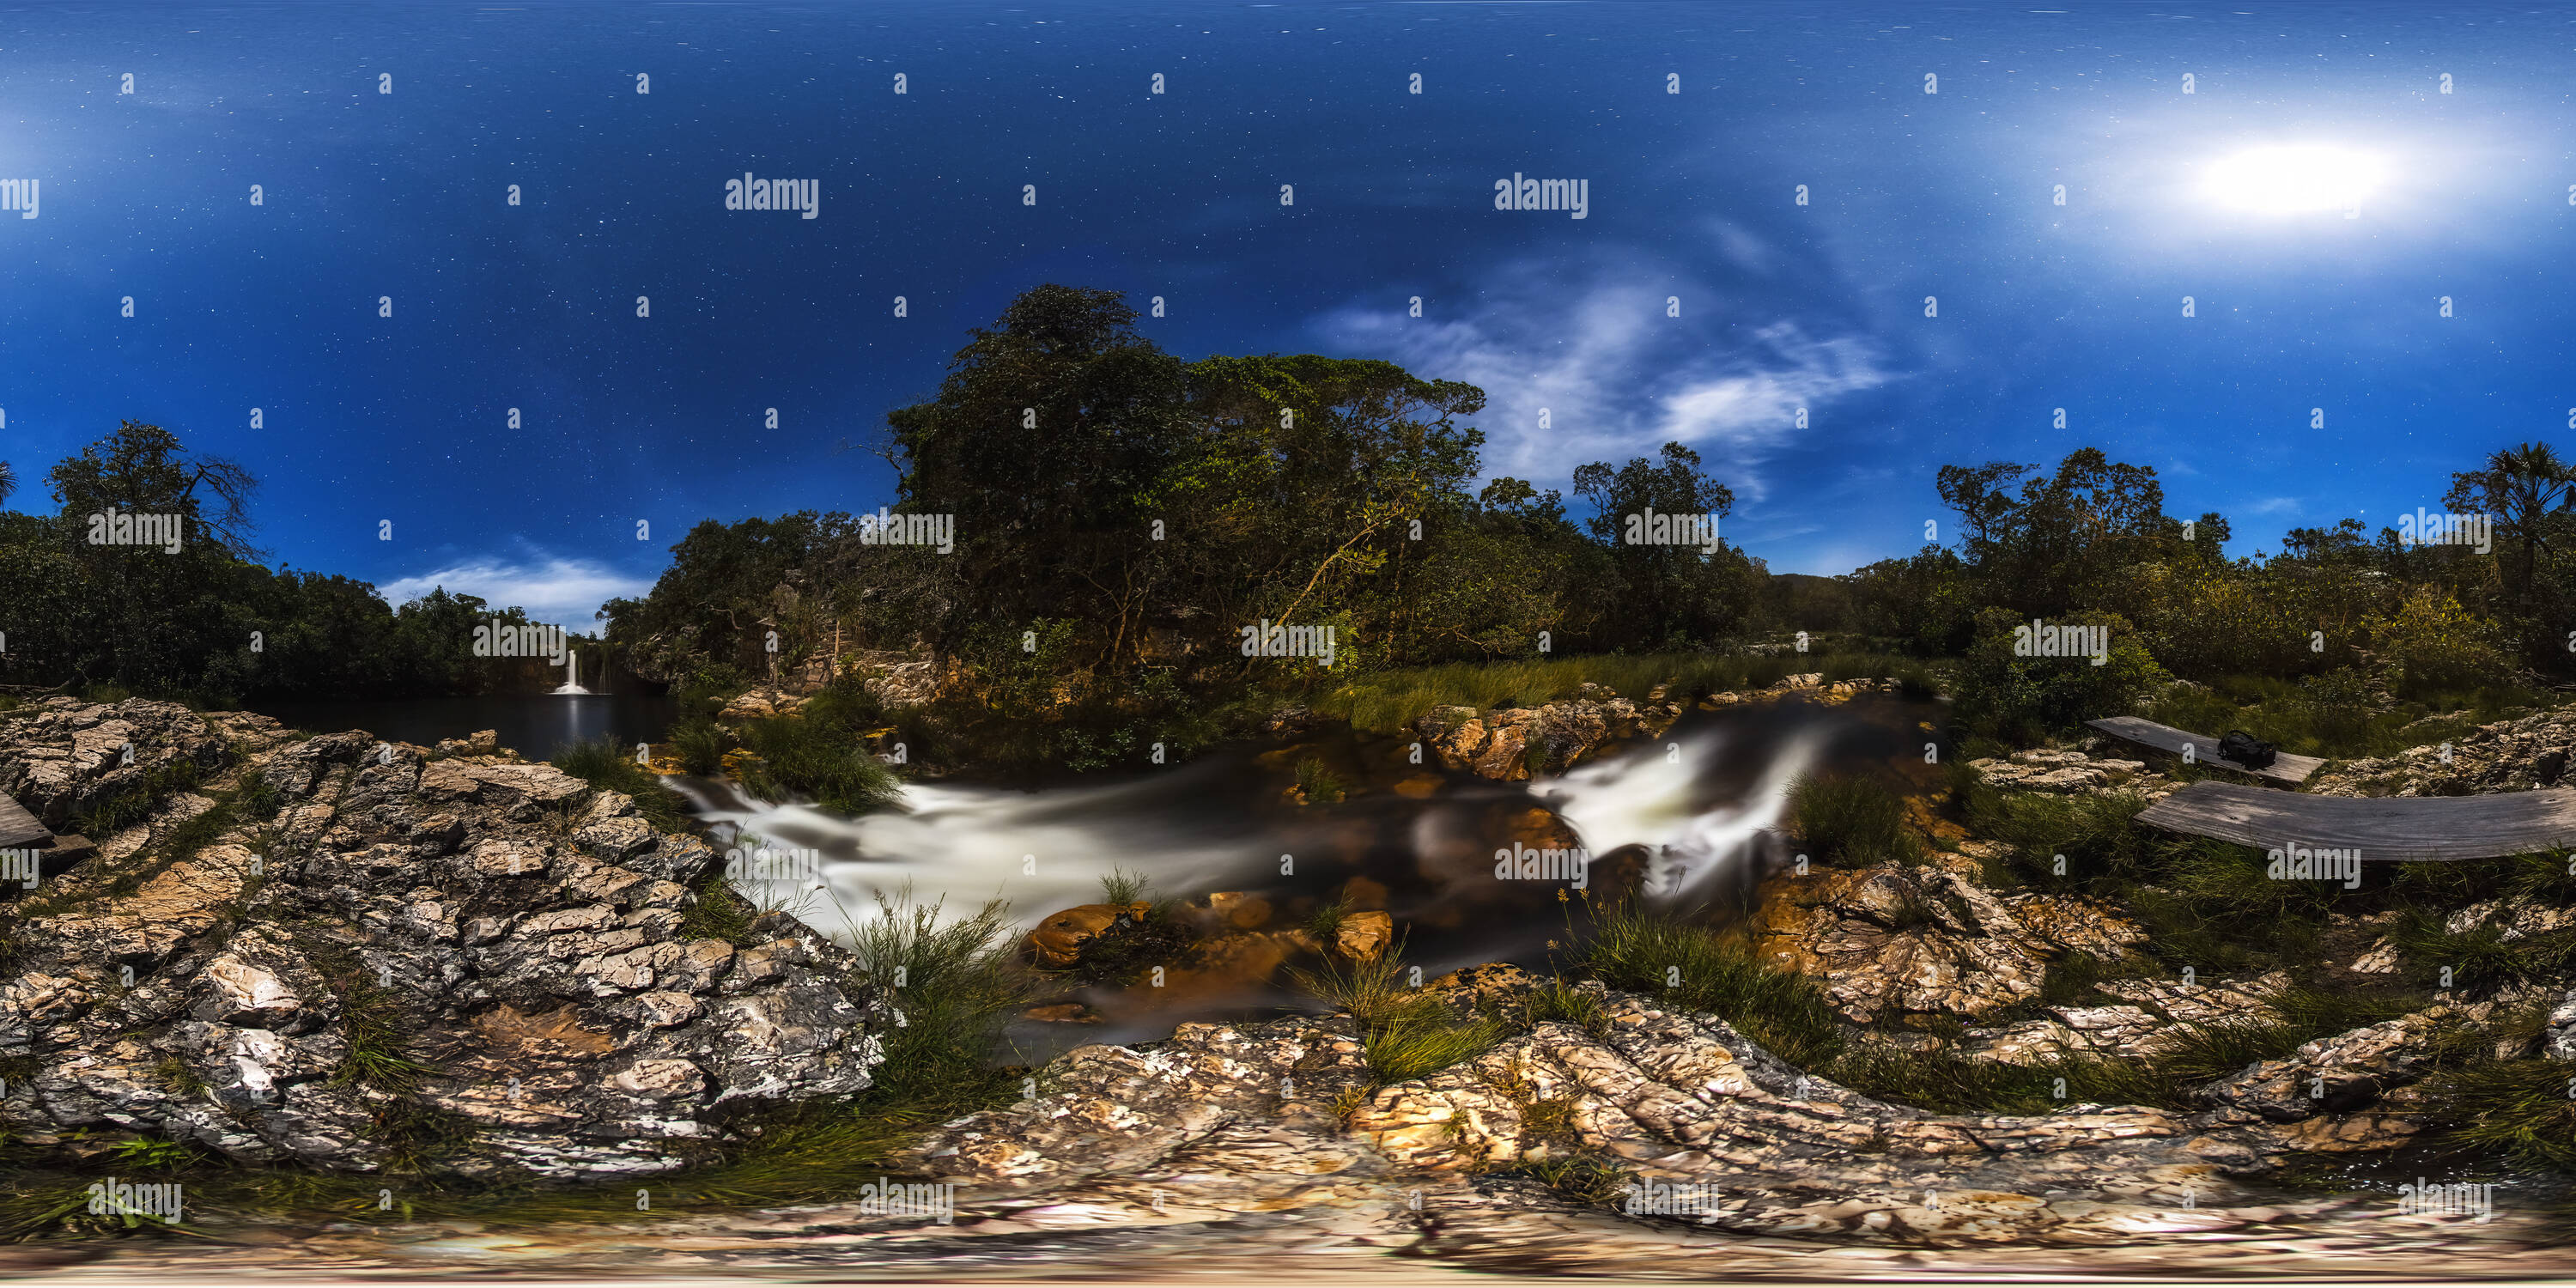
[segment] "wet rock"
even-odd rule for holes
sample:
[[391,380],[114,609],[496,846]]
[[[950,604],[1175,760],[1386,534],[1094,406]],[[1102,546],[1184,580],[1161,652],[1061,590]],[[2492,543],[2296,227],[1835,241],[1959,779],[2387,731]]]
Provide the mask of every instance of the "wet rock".
[[1414,728],[1443,765],[1498,781],[1519,781],[1538,774],[1558,774],[1624,738],[1661,735],[1681,715],[1680,705],[1656,700],[1642,707],[1588,682],[1579,697],[1534,708],[1508,707],[1486,712],[1459,706],[1436,708],[1416,721]]
[[1360,959],[1374,958],[1393,941],[1395,932],[1391,915],[1383,911],[1356,911],[1345,914],[1335,934],[1334,948],[1345,956]]
[[2422,1076],[2432,1060],[2431,1040],[2440,1031],[2450,1008],[2437,1006],[2424,1011],[2304,1044],[2289,1058],[2261,1061],[2201,1089],[2197,1094],[2207,1104],[2251,1110],[2276,1123],[2290,1123],[2324,1114],[2344,1114],[2373,1104],[2388,1091]]
[[[241,820],[188,852],[170,851],[177,827],[147,822],[142,849],[98,854],[38,902],[6,913],[15,959],[0,989],[0,1055],[30,1062],[33,1076],[9,1078],[7,1110],[30,1142],[125,1130],[190,1141],[246,1164],[292,1160],[327,1170],[372,1171],[388,1161],[379,1118],[403,1112],[445,1121],[454,1143],[431,1166],[478,1177],[520,1168],[546,1179],[645,1175],[689,1164],[725,1135],[730,1102],[843,1095],[869,1086],[885,1005],[856,984],[847,954],[783,913],[755,920],[753,950],[681,934],[690,878],[712,857],[702,840],[654,832],[621,795],[593,792],[552,768],[467,756],[441,760],[355,732],[289,742],[282,729],[234,716],[226,731],[285,800],[275,820]],[[65,763],[85,733],[110,724],[173,731],[181,750],[138,744],[137,763],[172,763],[203,731],[184,707],[40,710],[38,719],[0,720],[0,756],[14,763]],[[420,1067],[404,1084],[344,1077],[363,1029],[373,1064],[395,1058]],[[166,795],[154,819],[198,817],[201,797]],[[152,875],[120,887],[118,872]]]
[[1026,938],[1026,946],[1035,960],[1043,966],[1059,969],[1072,966],[1085,941],[1108,930],[1122,919],[1142,920],[1149,906],[1139,903],[1130,905],[1093,904],[1079,906],[1052,914],[1039,922]]

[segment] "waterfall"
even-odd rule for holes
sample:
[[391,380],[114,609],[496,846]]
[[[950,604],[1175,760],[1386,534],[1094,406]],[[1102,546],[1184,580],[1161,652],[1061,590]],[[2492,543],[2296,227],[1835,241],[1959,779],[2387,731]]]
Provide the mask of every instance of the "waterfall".
[[578,684],[578,650],[566,647],[568,671],[566,683],[551,692],[556,695],[588,695],[592,692]]

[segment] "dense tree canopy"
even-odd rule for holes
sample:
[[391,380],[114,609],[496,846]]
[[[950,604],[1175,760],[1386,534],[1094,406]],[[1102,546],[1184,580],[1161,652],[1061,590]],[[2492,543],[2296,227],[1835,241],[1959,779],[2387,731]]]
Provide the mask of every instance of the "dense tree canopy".
[[[226,703],[254,695],[311,696],[470,693],[534,678],[535,667],[473,656],[473,628],[490,619],[523,626],[525,614],[440,590],[395,609],[369,584],[341,576],[270,569],[260,564],[249,511],[257,482],[233,461],[188,453],[174,433],[130,420],[49,471],[53,513],[0,512],[0,683],[27,688],[111,683],[138,692]],[[97,522],[111,515],[177,517],[176,540],[124,544]]]

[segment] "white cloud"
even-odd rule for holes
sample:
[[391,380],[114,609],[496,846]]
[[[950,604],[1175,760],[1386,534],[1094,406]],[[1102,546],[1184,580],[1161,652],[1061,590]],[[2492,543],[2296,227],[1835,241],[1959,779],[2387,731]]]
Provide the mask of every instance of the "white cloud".
[[[1665,316],[1667,290],[1595,285],[1563,305],[1546,301],[1566,293],[1533,281],[1530,271],[1506,269],[1478,317],[1438,322],[1375,310],[1343,309],[1320,319],[1319,327],[1340,343],[1376,351],[1421,376],[1466,381],[1487,391],[1487,408],[1473,420],[1487,435],[1487,472],[1561,484],[1577,465],[1593,460],[1620,462],[1677,440],[1700,451],[1710,472],[1748,501],[1760,501],[1768,490],[1758,466],[1796,436],[1795,410],[1808,407],[1812,421],[1832,402],[1892,381],[1875,345],[1859,335],[1816,339],[1794,320],[1775,320],[1746,332],[1715,327],[1688,310],[1718,308],[1715,293],[1691,290],[1683,320]],[[1539,429],[1542,408],[1552,427]]]
[[497,609],[515,606],[524,609],[532,621],[559,625],[568,631],[591,632],[601,627],[593,615],[608,598],[640,597],[651,589],[651,580],[620,575],[599,562],[539,554],[525,561],[513,561],[497,557],[465,560],[423,575],[400,578],[379,587],[388,602],[398,606],[442,587],[451,593],[478,596]]

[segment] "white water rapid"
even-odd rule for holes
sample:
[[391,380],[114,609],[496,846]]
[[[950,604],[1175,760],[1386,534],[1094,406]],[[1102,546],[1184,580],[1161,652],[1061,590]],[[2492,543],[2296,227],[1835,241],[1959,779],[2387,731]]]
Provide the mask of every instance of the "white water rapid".
[[[726,846],[817,850],[826,889],[744,889],[754,900],[791,908],[825,933],[847,935],[844,916],[869,917],[878,893],[893,895],[908,885],[922,902],[943,898],[946,916],[969,914],[993,897],[1008,900],[1011,919],[1023,928],[1062,908],[1099,901],[1102,879],[1113,867],[1148,876],[1156,893],[1176,895],[1297,885],[1278,871],[1283,853],[1323,853],[1350,832],[1324,812],[1274,824],[1223,799],[1224,776],[1215,765],[1195,763],[1153,778],[1035,791],[918,782],[903,789],[902,808],[850,820],[807,804],[751,801],[730,783],[677,777],[666,780],[689,797]],[[1722,725],[1635,747],[1531,786],[1531,796],[1570,821],[1595,859],[1632,843],[1649,848],[1646,894],[1658,902],[1690,906],[1707,897],[1736,865],[1759,858],[1783,812],[1789,784],[1822,753],[1822,735],[1807,729],[1761,739],[1767,746],[1735,745]],[[1410,809],[1410,820],[1380,814],[1382,831],[1410,846],[1417,861],[1459,848],[1457,799],[1396,802],[1377,797],[1380,809]],[[1481,784],[1461,784],[1459,798],[1505,790]],[[1726,761],[1748,762],[1759,755],[1761,763],[1728,775]]]

